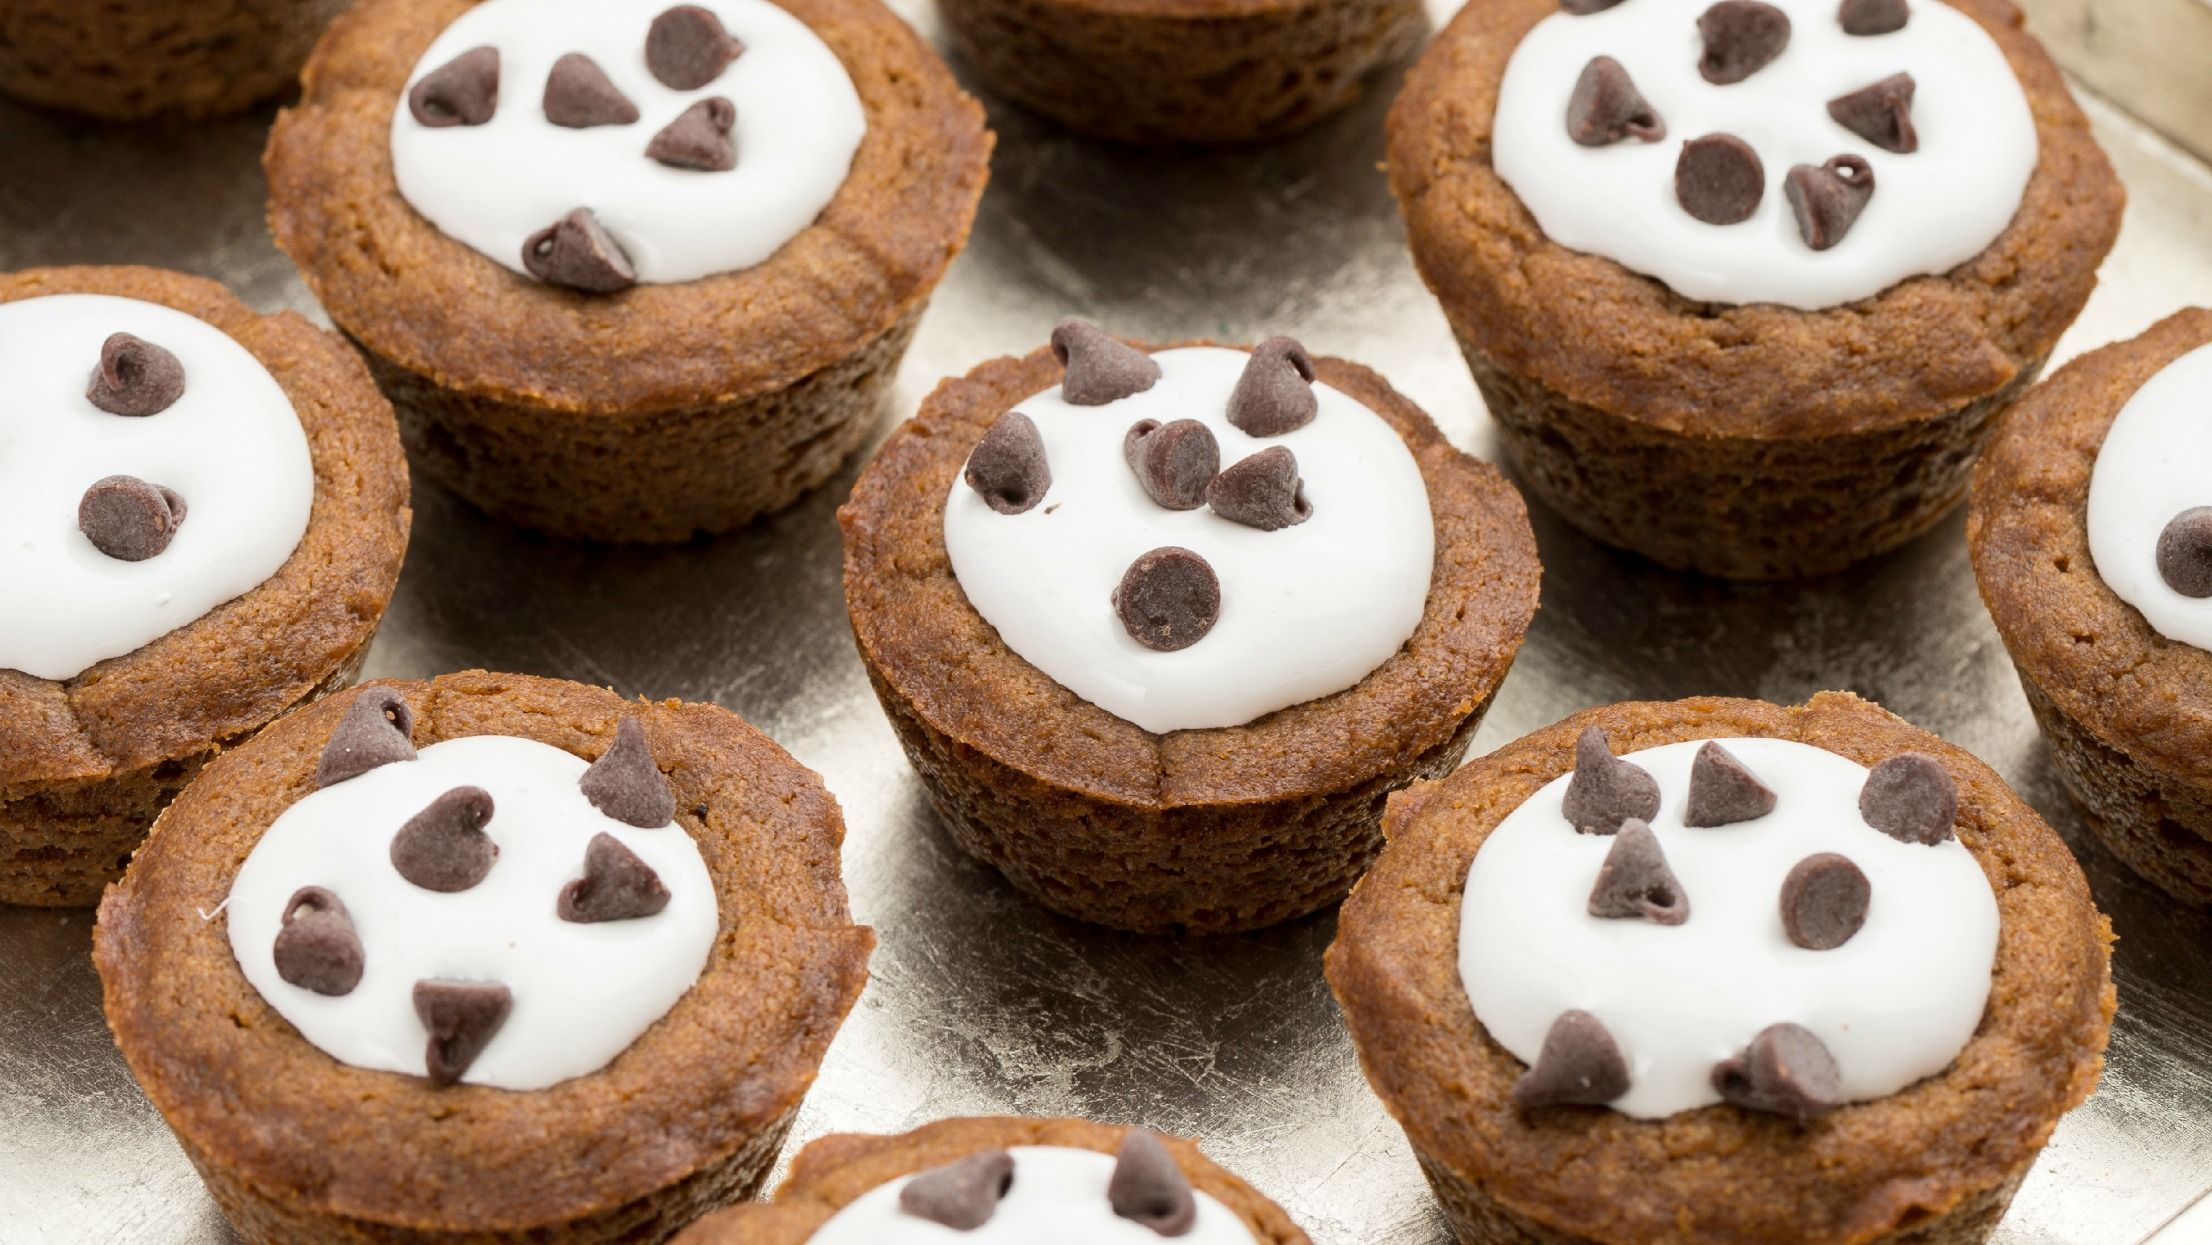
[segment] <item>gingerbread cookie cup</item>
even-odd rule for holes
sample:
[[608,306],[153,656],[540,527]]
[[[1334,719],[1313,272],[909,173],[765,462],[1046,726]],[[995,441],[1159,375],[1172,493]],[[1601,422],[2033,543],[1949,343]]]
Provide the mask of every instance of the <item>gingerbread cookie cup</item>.
[[[353,681],[393,592],[409,532],[408,477],[390,409],[351,350],[293,313],[259,316],[214,282],[151,268],[38,269],[0,278],[0,305],[59,295],[104,295],[181,312],[217,329],[269,374],[296,415],[311,462],[312,498],[303,535],[270,577],[130,651],[94,663],[67,677],[35,677],[0,660],[0,902],[46,906],[89,906],[117,876],[159,812],[212,757],[296,706]],[[90,470],[83,483],[122,467],[139,432],[158,434],[156,412],[114,438],[118,458]],[[81,358],[54,364],[70,372],[57,386],[82,391],[85,375],[101,364],[98,335]],[[276,482],[247,480],[239,488],[275,490]],[[188,372],[181,384],[188,399],[199,379]]]
[[317,37],[344,5],[344,0],[109,0],[95,5],[73,0],[19,0],[0,9],[0,91],[31,103],[125,123],[158,117],[207,118],[238,112],[289,87]]
[[[1590,535],[1672,567],[1737,578],[1776,579],[1825,573],[1902,544],[1932,525],[1964,496],[1972,463],[2001,413],[2032,381],[2087,298],[2118,229],[2125,194],[2057,70],[2005,0],[1958,0],[1950,6],[1984,29],[2021,85],[2037,146],[2032,170],[2012,222],[1980,254],[1940,275],[1910,276],[1874,295],[1811,311],[1774,302],[1698,301],[1610,259],[1555,242],[1493,162],[1502,83],[1517,49],[1541,21],[1561,11],[1559,0],[1505,0],[1466,6],[1418,63],[1388,122],[1388,167],[1420,272],[1443,306],[1521,476],[1546,502]],[[1827,149],[1884,154],[1838,125]],[[1768,203],[1781,199],[1781,152],[1767,151]],[[1664,137],[1667,152],[1698,135],[1679,114]],[[1779,221],[1736,226],[1736,239],[1767,230],[1797,232]],[[1804,102],[1805,124],[1825,124],[1821,96]],[[1680,10],[1683,37],[1694,42],[1698,5]],[[1629,12],[1627,6],[1571,21],[1601,22]],[[1569,67],[1556,85],[1562,105],[1574,80]],[[1798,41],[1809,35],[1810,12],[1799,12]]]
[[[708,263],[700,275],[594,293],[529,277],[442,232],[401,194],[394,167],[395,111],[430,43],[475,7],[469,0],[367,0],[336,22],[306,67],[304,100],[279,118],[266,153],[273,232],[334,320],[361,346],[398,410],[410,453],[421,468],[491,514],[559,536],[616,541],[670,541],[734,528],[789,503],[831,474],[868,435],[929,294],[964,244],[984,185],[991,141],[978,106],[961,92],[933,51],[876,0],[790,0],[781,6],[833,52],[865,112],[865,136],[827,207],[764,260],[728,271]],[[543,83],[507,73],[499,108],[538,110]],[[631,109],[639,177],[658,174],[643,152],[659,120],[639,123]],[[728,166],[677,153],[691,179],[731,177]]]
[[[1460,1242],[1792,1242],[1805,1245],[1984,1241],[2061,1116],[2086,1098],[2096,1083],[2115,1003],[2108,967],[2109,930],[2064,844],[1992,771],[1967,754],[1846,693],[1824,693],[1798,709],[1725,698],[1618,705],[1589,711],[1502,748],[1450,776],[1394,797],[1386,821],[1391,844],[1345,906],[1325,965],[1373,1088],[1404,1128]],[[1726,1102],[1667,1113],[1601,1106],[1535,1105],[1526,1067],[1478,1021],[1462,974],[1462,901],[1476,857],[1510,814],[1577,764],[1577,740],[1595,727],[1619,754],[1702,739],[1792,741],[1868,768],[1911,753],[1955,794],[1944,852],[1963,845],[1994,896],[1995,946],[1987,1000],[1963,1049],[1938,1073],[1872,1100],[1811,1102],[1781,1095],[1753,1111],[1737,1104],[1744,1089],[1712,1082]],[[1877,852],[1936,853],[1926,838],[1891,844],[1864,823],[1852,831],[1872,875]],[[1680,937],[1727,907],[1725,895],[1690,887],[1687,925],[1643,936]],[[1620,1096],[1623,1082],[1589,1097],[1554,1083],[1549,1103],[1600,1102]],[[1771,1090],[1802,1090],[1804,1066],[1785,1061]],[[1808,972],[1806,953],[1783,945],[1774,962]],[[1674,834],[1727,835],[1740,828],[1683,831],[1677,819]],[[1883,920],[1878,882],[1871,919]]]
[[[751,1196],[766,1175],[826,1046],[862,987],[872,935],[851,923],[839,870],[842,817],[817,777],[735,716],[713,706],[638,702],[566,682],[472,672],[421,683],[378,683],[295,714],[215,764],[165,816],[126,877],[104,900],[94,941],[109,1023],[126,1059],[236,1229],[250,1241],[660,1241],[703,1212]],[[247,977],[226,926],[257,915],[234,883],[262,862],[259,842],[288,811],[420,765],[459,741],[607,759],[635,723],[645,779],[674,804],[639,818],[584,792],[630,825],[661,824],[626,836],[672,860],[694,852],[712,892],[703,971],[605,1066],[539,1088],[511,1089],[475,1081],[516,1040],[562,1053],[561,1026],[583,1033],[600,1020],[591,1009],[570,1014],[516,980],[511,1017],[472,1046],[450,1030],[430,1043],[430,1078],[341,1063],[305,1037]],[[316,992],[273,996],[299,1016],[375,988],[380,961],[413,954],[406,930],[376,923],[376,879],[359,869],[332,880],[319,914],[287,912],[276,971]],[[283,944],[301,926],[352,912],[353,982],[297,975]],[[664,920],[701,901],[691,876],[662,864]],[[412,736],[391,735],[396,753],[325,746],[362,727],[391,732],[394,713]],[[526,845],[511,838],[478,893],[496,904],[501,872],[525,866]],[[584,948],[634,947],[653,930],[617,924]],[[531,977],[543,988],[623,991],[626,982],[594,973],[582,983]],[[403,994],[370,1018],[408,1026]],[[526,917],[550,922],[555,887],[549,885]],[[638,911],[572,916],[565,889],[561,921],[625,919]],[[466,878],[456,894],[429,897],[432,904],[472,904]],[[416,881],[394,840],[393,864]],[[656,969],[639,949],[638,974]]]

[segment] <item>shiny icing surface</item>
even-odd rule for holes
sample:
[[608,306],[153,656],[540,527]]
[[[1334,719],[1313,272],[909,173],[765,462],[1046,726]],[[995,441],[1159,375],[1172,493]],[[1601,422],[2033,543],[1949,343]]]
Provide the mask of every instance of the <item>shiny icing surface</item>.
[[1027,1146],[1009,1149],[1015,1161],[1014,1181],[990,1220],[977,1229],[963,1232],[902,1212],[898,1196],[911,1176],[876,1187],[846,1206],[808,1238],[810,1245],[930,1245],[940,1242],[968,1245],[1156,1245],[1170,1238],[1180,1245],[1253,1245],[1255,1238],[1233,1211],[1203,1191],[1194,1191],[1198,1215],[1189,1233],[1166,1239],[1149,1228],[1114,1214],[1106,1192],[1115,1167],[1115,1156],[1074,1147]]
[[2212,505],[2212,477],[2206,471],[2212,452],[2212,345],[2182,355],[2145,383],[2125,405],[2109,429],[2094,464],[2087,509],[2089,547],[2097,573],[2118,597],[2137,609],[2160,636],[2202,649],[2212,649],[2212,598],[2186,597],[2169,585],[2158,569],[2155,553],[2162,531],[2182,511]]

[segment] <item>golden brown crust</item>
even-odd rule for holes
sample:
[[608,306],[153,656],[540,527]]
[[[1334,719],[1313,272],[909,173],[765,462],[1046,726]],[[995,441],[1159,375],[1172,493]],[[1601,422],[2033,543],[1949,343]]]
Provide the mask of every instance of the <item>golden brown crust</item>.
[[[1628,1243],[1776,1242],[1831,1245],[1884,1241],[1946,1214],[1982,1215],[1987,1194],[2024,1173],[2062,1114],[2085,1099],[2097,1081],[2115,1000],[2108,970],[2110,931],[2064,843],[1985,764],[1848,693],[1824,693],[1798,709],[1721,698],[1616,705],[1588,711],[1482,757],[1447,779],[1394,797],[1385,823],[1391,844],[1345,905],[1325,966],[1371,1083],[1427,1163],[1485,1202],[1573,1241]],[[1480,1028],[1457,973],[1459,903],[1474,854],[1502,817],[1572,765],[1574,738],[1589,725],[1603,726],[1619,753],[1697,738],[1744,736],[1796,739],[1866,764],[1909,750],[1938,757],[1959,785],[1959,834],[1995,890],[2001,922],[1990,1000],[1980,1029],[1948,1070],[1886,1099],[1847,1106],[1809,1126],[1717,1105],[1650,1122],[1599,1109],[1521,1113],[1508,1095],[1523,1066]]]
[[345,6],[345,0],[101,0],[13,0],[0,7],[0,90],[41,106],[66,109],[113,121],[138,121],[160,116],[208,118],[240,111],[291,86],[299,67],[325,25]]

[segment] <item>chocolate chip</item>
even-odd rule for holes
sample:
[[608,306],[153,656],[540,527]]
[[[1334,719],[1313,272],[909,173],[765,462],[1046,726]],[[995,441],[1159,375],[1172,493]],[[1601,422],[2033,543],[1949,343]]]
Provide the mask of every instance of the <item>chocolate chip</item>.
[[1161,375],[1159,365],[1147,354],[1080,320],[1063,320],[1051,333],[1051,350],[1064,367],[1062,398],[1072,405],[1089,406],[1104,405],[1151,389]]
[[1138,421],[1124,437],[1124,456],[1148,496],[1160,507],[1176,511],[1194,510],[1207,502],[1209,487],[1219,470],[1219,446],[1212,432],[1200,421],[1185,419],[1163,424],[1153,420]]
[[128,333],[112,333],[103,343],[99,363],[90,377],[85,397],[101,410],[118,416],[144,417],[160,413],[175,403],[184,391],[186,377],[181,363],[171,351]]
[[1826,105],[1830,116],[1840,125],[1884,150],[1900,154],[1910,154],[1918,150],[1917,131],[1910,116],[1917,85],[1911,75],[1899,73],[1832,100]]
[[725,171],[735,168],[737,160],[736,146],[730,135],[736,119],[735,105],[724,97],[712,97],[694,103],[653,137],[645,151],[648,157],[665,165],[704,171]]
[[1657,781],[1641,767],[1613,756],[1604,730],[1590,725],[1577,737],[1576,766],[1564,797],[1563,814],[1579,833],[1612,835],[1629,819],[1648,821],[1657,816],[1661,804]]
[[1221,472],[1208,487],[1205,497],[1216,513],[1226,519],[1268,532],[1302,523],[1312,516],[1312,506],[1305,496],[1295,456],[1287,447],[1275,446],[1254,453]]
[[543,110],[548,121],[557,126],[580,129],[611,125],[631,125],[640,119],[640,110],[607,76],[595,60],[581,53],[568,53],[558,58],[549,74],[543,96]]
[[636,284],[635,272],[631,262],[588,208],[578,208],[526,239],[522,253],[525,270],[542,281],[592,293],[614,293]]
[[1512,1089],[1513,1102],[1526,1109],[1571,1105],[1605,1105],[1623,1096],[1630,1087],[1630,1072],[1615,1040],[1600,1021],[1587,1011],[1572,1010],[1562,1013],[1549,1027],[1536,1062],[1518,1078]]
[[413,885],[438,893],[456,893],[473,888],[489,873],[500,851],[483,829],[495,812],[491,795],[477,786],[458,786],[440,795],[403,825],[390,844],[389,857],[396,871]]
[[1004,1149],[981,1152],[916,1175],[901,1188],[898,1201],[902,1212],[959,1231],[973,1231],[989,1221],[1014,1181],[1014,1160]]
[[1794,945],[1811,950],[1831,950],[1848,942],[1866,922],[1872,888],[1864,873],[1850,859],[1836,853],[1818,853],[1798,862],[1785,878],[1779,896],[1780,911],[1785,931]]
[[370,688],[356,696],[320,756],[316,776],[317,788],[331,786],[386,764],[416,759],[416,751],[410,739],[415,717],[407,702],[392,688]]
[[1043,440],[1033,420],[1020,412],[1009,412],[995,419],[971,453],[962,477],[994,512],[1007,515],[1021,514],[1036,506],[1050,488],[1052,478]]
[[1561,0],[1561,9],[1570,15],[1583,16],[1594,14],[1617,6],[1624,0]]
[[1614,57],[1600,56],[1592,59],[1581,73],[1569,101],[1566,119],[1568,134],[1579,145],[1595,147],[1611,145],[1631,136],[1647,143],[1662,140],[1667,130],[1656,110],[1638,90],[1627,70]]
[[343,903],[330,890],[311,885],[297,890],[287,903],[274,944],[274,964],[282,981],[318,994],[335,997],[347,995],[359,984],[365,965],[363,945]]
[[513,1005],[510,988],[499,984],[422,979],[413,986],[413,1007],[429,1035],[425,1058],[427,1076],[433,1086],[444,1087],[457,1083],[505,1023]]
[[580,781],[582,792],[594,807],[614,820],[637,828],[650,829],[668,826],[674,818],[675,800],[667,778],[656,765],[640,721],[635,717],[624,717],[618,724],[613,745],[587,769]]
[[1855,36],[1871,36],[1892,33],[1905,27],[1909,19],[1909,10],[1906,0],[1842,0],[1839,10],[1839,23],[1847,34]]
[[1699,749],[1693,761],[1684,812],[1685,825],[1698,828],[1718,827],[1754,820],[1774,811],[1778,796],[1718,742],[1708,742]]
[[1842,241],[1870,201],[1875,189],[1875,175],[1866,160],[1854,155],[1838,155],[1821,166],[1795,165],[1785,177],[1785,195],[1796,217],[1802,239],[1814,251],[1824,251]]
[[1108,1199],[1115,1214],[1153,1230],[1158,1235],[1170,1237],[1187,1234],[1196,1218],[1196,1206],[1190,1182],[1156,1133],[1140,1128],[1132,1128],[1124,1135],[1108,1188]]
[[1923,753],[1905,753],[1886,759],[1873,767],[1859,797],[1860,815],[1870,826],[1903,842],[1935,846],[1951,837],[1958,812],[1957,788],[1948,770],[1937,759]]
[[1703,77],[1712,84],[1725,85],[1744,81],[1779,57],[1789,44],[1792,26],[1785,12],[1760,0],[1720,0],[1699,17],[1697,25],[1705,44],[1699,68]]
[[728,33],[715,13],[696,5],[678,5],[656,16],[649,29],[645,51],[647,68],[664,85],[681,92],[702,88],[715,80],[745,49],[743,43]]
[[1655,832],[1643,820],[1631,818],[1622,824],[1598,873],[1587,903],[1590,916],[1608,919],[1646,919],[1665,926],[1682,925],[1690,918],[1690,901],[1669,866]]
[[1712,1085],[1725,1101],[1748,1110],[1791,1116],[1801,1123],[1841,1105],[1841,1077],[1831,1054],[1812,1032],[1793,1023],[1772,1025],[1757,1035],[1744,1051],[1714,1067]]
[[1702,222],[1714,225],[1734,225],[1752,217],[1764,197],[1764,167],[1753,147],[1731,134],[1714,134],[1686,142],[1678,160],[1675,178],[1677,198],[1687,213]]
[[559,894],[556,911],[561,920],[577,923],[595,923],[639,919],[657,914],[668,905],[670,893],[655,871],[625,845],[608,833],[596,834],[587,846],[582,877],[567,883]]
[[439,128],[481,125],[491,120],[497,108],[501,66],[500,53],[496,47],[484,46],[466,52],[420,78],[408,91],[408,107],[414,120],[425,127]]
[[143,561],[163,553],[170,544],[188,511],[183,498],[167,487],[154,485],[132,476],[116,475],[97,480],[81,497],[78,512],[78,527],[95,548],[110,558],[130,562]]
[[1112,604],[1129,635],[1146,647],[1162,652],[1182,650],[1205,638],[1218,620],[1221,602],[1219,581],[1212,567],[1199,555],[1185,548],[1169,546],[1154,549],[1134,561],[1113,593]]
[[1294,339],[1278,336],[1263,340],[1253,351],[1230,398],[1228,418],[1232,425],[1249,435],[1264,438],[1287,434],[1314,420],[1319,402],[1312,388],[1316,372],[1310,354]]
[[2194,599],[2212,597],[2212,507],[2195,507],[2178,514],[2161,532],[2155,550],[2156,565],[2162,579],[2178,594]]

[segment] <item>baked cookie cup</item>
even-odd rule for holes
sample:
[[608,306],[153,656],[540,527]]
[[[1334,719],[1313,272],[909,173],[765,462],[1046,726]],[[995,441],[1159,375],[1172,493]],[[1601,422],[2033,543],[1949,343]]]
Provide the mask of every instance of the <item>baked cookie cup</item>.
[[20,0],[0,10],[0,91],[40,106],[78,112],[109,121],[127,122],[162,117],[204,119],[239,112],[290,87],[302,62],[328,22],[345,7],[344,0],[114,0],[94,5],[68,0]]
[[977,106],[915,32],[875,0],[723,0],[662,8],[549,0],[368,0],[336,22],[307,65],[303,101],[280,116],[265,154],[273,232],[333,319],[363,350],[398,411],[410,454],[424,471],[492,515],[557,536],[610,541],[673,541],[738,527],[820,484],[868,437],[928,297],[968,237],[993,145]]
[[942,1120],[900,1135],[832,1134],[805,1146],[772,1201],[735,1207],[700,1220],[678,1238],[684,1245],[818,1245],[864,1241],[879,1245],[943,1239],[945,1226],[980,1242],[1138,1240],[1158,1236],[1226,1245],[1308,1245],[1309,1239],[1277,1206],[1234,1175],[1208,1160],[1194,1143],[1141,1130],[1072,1119],[987,1117]]
[[1796,708],[1720,698],[1616,705],[1584,712],[1392,799],[1387,849],[1345,906],[1325,967],[1372,1087],[1403,1126],[1459,1242],[1788,1242],[1806,1245],[1985,1241],[2059,1119],[2095,1087],[2116,1002],[2108,968],[2110,931],[2065,845],[1991,770],[1964,752],[1849,694],[1827,692]]
[[19,447],[0,471],[0,564],[10,585],[0,605],[0,903],[88,907],[119,874],[157,815],[208,760],[296,706],[353,681],[394,590],[410,526],[408,475],[390,408],[345,343],[293,313],[259,316],[217,283],[153,268],[83,267],[0,274],[0,359],[17,379],[16,397],[0,416],[0,438]]
[[659,1241],[710,1209],[751,1196],[765,1177],[829,1041],[863,986],[872,934],[852,924],[839,871],[840,811],[817,777],[734,715],[713,706],[625,701],[611,692],[552,680],[469,672],[422,683],[376,683],[295,714],[214,764],[174,806],[102,907],[94,938],[108,1021],[125,1058],[236,1230],[248,1241]]
[[1419,271],[1444,308],[1522,481],[1587,534],[1671,568],[1752,580],[1828,573],[1902,544],[1929,528],[1964,497],[1972,464],[2002,411],[2031,383],[2088,297],[2119,227],[2125,194],[2058,71],[2006,0],[1706,5],[1703,0],[1636,0],[1616,5],[1507,0],[1464,7],[1415,68],[1388,121],[1388,169]]

